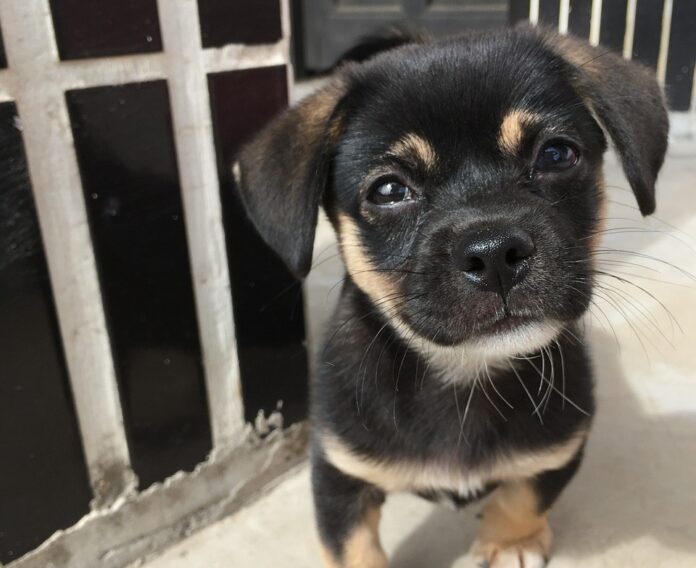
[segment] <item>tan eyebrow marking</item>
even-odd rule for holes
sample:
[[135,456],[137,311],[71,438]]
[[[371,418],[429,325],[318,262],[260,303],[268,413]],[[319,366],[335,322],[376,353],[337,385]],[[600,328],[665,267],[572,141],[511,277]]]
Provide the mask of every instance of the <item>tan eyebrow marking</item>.
[[422,137],[414,133],[409,133],[402,137],[389,148],[387,154],[420,164],[427,170],[433,169],[437,164],[437,154],[429,141]]
[[519,152],[523,137],[525,128],[539,120],[538,116],[528,111],[516,109],[505,115],[501,123],[498,139],[498,144],[502,151],[511,155],[515,155]]

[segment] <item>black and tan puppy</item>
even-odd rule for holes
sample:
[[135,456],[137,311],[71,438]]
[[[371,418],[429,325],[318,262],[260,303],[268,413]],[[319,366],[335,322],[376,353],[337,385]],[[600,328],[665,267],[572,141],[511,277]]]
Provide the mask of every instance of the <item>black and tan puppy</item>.
[[474,551],[492,566],[542,567],[552,544],[546,513],[578,468],[594,408],[592,375],[577,323],[588,307],[593,289],[593,249],[603,210],[602,163],[608,137],[613,141],[643,215],[655,210],[654,183],[665,153],[668,123],[660,90],[649,72],[599,48],[541,31],[521,28],[405,45],[339,70],[328,86],[276,119],[241,153],[237,175],[243,202],[258,231],[300,279],[308,273],[319,204],[323,205],[338,235],[347,277],[312,389],[312,477],[317,519],[327,567],[382,568],[388,565],[378,537],[379,510],[387,491],[407,491],[460,505],[489,493]]

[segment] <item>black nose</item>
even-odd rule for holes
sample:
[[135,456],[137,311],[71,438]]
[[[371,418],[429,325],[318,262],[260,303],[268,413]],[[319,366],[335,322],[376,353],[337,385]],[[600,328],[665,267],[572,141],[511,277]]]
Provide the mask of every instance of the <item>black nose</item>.
[[471,230],[463,235],[454,255],[457,268],[471,281],[482,290],[498,292],[505,298],[511,288],[523,280],[529,270],[529,260],[535,250],[534,242],[528,233],[518,228],[499,227]]

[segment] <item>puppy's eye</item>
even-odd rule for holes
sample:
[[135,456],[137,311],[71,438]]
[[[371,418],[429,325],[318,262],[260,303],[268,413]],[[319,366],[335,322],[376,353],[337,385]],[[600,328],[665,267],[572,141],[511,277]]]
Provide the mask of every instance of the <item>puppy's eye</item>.
[[413,192],[409,187],[397,181],[391,181],[380,183],[373,187],[367,197],[369,201],[377,205],[392,205],[403,202],[413,200]]
[[538,155],[533,169],[544,172],[565,170],[572,167],[578,162],[578,152],[571,146],[562,142],[551,142],[542,147]]

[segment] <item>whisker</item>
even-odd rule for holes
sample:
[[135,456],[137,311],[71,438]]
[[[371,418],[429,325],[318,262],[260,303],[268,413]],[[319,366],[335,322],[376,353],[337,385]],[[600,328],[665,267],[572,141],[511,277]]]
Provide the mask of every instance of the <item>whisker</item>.
[[[481,381],[481,389],[484,395],[488,401],[503,419],[503,420],[507,421],[507,419],[498,407],[493,401],[489,395],[485,387],[485,381]],[[491,377],[489,373],[487,364],[484,363],[484,371],[486,376],[489,383],[493,383]]]
[[562,391],[563,395],[561,407],[563,411],[565,408],[565,397],[566,383],[565,368],[565,364],[563,350],[558,338],[554,339],[555,344],[556,343],[560,357],[561,367],[562,387]]
[[495,385],[495,381],[493,380],[488,372],[488,368],[486,364],[485,369],[486,369],[486,373],[488,376],[490,384],[499,398],[511,409],[514,409],[514,407],[499,391]]
[[464,415],[461,422],[457,445],[459,446],[461,442],[463,435],[465,422],[468,414],[476,387],[478,383],[478,378],[475,378],[473,383],[470,388],[470,391],[466,406],[464,411]]
[[532,404],[533,410],[532,414],[536,413],[538,417],[540,424],[543,425],[543,419],[539,410],[536,406],[534,399],[528,389],[524,382],[517,371],[512,363],[509,363],[509,365],[530,400]]

